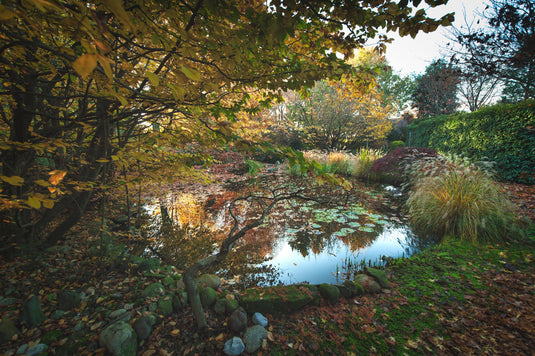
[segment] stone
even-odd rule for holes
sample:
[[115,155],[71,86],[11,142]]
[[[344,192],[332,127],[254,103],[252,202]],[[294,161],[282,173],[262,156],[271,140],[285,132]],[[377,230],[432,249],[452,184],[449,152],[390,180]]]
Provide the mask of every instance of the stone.
[[286,313],[295,311],[312,302],[317,298],[318,292],[317,287],[309,285],[289,285],[287,286],[277,286],[262,288],[253,288],[247,289],[240,294],[240,303],[248,312],[252,313],[256,312],[273,314],[278,313]]
[[338,303],[340,295],[340,291],[336,286],[326,283],[324,283],[319,286],[319,291],[322,297],[327,301],[332,304]]
[[175,280],[170,276],[166,276],[163,281],[163,284],[168,287],[171,287],[174,283]]
[[40,354],[45,351],[48,347],[46,344],[41,344],[43,343],[32,346],[23,353],[27,356],[32,356]]
[[173,296],[171,295],[166,295],[158,300],[158,307],[162,315],[168,315],[172,313],[173,311]]
[[1,297],[0,295],[0,306],[7,306],[15,304],[17,301],[17,299],[12,297]]
[[237,309],[239,308],[239,302],[235,299],[227,299],[226,308],[226,312],[230,314],[231,313]]
[[5,342],[10,341],[13,336],[19,333],[19,331],[12,319],[4,318],[0,324],[0,344],[4,343]]
[[119,321],[108,326],[100,333],[99,340],[100,345],[108,350],[113,356],[135,356],[137,352],[137,336],[134,330],[127,322]]
[[165,289],[163,285],[162,284],[158,282],[154,282],[148,286],[143,290],[142,295],[144,297],[154,297],[162,295],[165,293]]
[[81,302],[81,297],[80,293],[72,291],[63,290],[58,293],[57,297],[58,309],[66,311],[74,309],[80,306]]
[[218,298],[214,306],[214,310],[217,314],[222,315],[226,312],[227,303],[227,299],[225,298],[220,298],[219,300]]
[[268,325],[268,319],[263,315],[261,313],[255,312],[253,315],[252,320],[254,324],[259,325],[263,327],[267,327]]
[[218,276],[211,274],[203,274],[197,279],[197,283],[205,287],[209,287],[215,290],[217,290],[221,284],[221,280]]
[[377,269],[368,267],[366,270],[366,273],[371,276],[375,278],[375,279],[379,284],[382,288],[389,288],[389,281],[388,281],[386,273],[382,270]]
[[137,319],[133,326],[138,338],[141,340],[148,338],[151,333],[156,322],[156,317],[153,315],[145,315]]
[[243,340],[245,344],[245,350],[249,353],[253,353],[257,351],[262,345],[262,341],[267,338],[267,330],[263,326],[259,325],[255,325],[249,328],[248,328],[244,335]]
[[228,340],[225,344],[223,351],[225,354],[230,356],[235,355],[240,355],[245,349],[245,345],[244,345],[242,340],[238,337],[233,337],[232,339]]
[[363,288],[366,293],[371,293],[373,294],[378,293],[382,290],[380,286],[373,277],[363,274],[357,274],[354,279],[354,282],[358,284]]
[[364,290],[362,286],[350,280],[345,280],[343,283],[343,287],[344,287],[348,294],[346,297],[351,297],[364,294]]
[[230,315],[228,322],[228,325],[231,330],[238,333],[243,331],[246,330],[247,324],[247,315],[246,311],[242,308],[241,307],[237,309]]
[[119,309],[114,311],[109,314],[109,318],[113,321],[122,321],[129,322],[127,321],[131,320],[131,313],[125,309]]
[[46,318],[42,310],[40,301],[37,296],[33,296],[24,306],[22,317],[24,321],[27,325],[31,327],[39,325],[43,322]]
[[202,289],[201,290],[199,294],[201,301],[201,302],[204,307],[209,307],[215,304],[215,303],[217,299],[217,292],[212,288],[210,287],[206,287]]

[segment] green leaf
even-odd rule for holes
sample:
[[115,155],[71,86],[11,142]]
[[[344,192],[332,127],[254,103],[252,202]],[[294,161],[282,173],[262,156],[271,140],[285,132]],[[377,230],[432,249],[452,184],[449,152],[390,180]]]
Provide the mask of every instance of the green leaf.
[[149,72],[145,73],[148,79],[153,86],[156,87],[159,85],[159,77],[154,73]]
[[197,70],[183,66],[181,66],[181,71],[190,79],[195,81],[199,81],[201,80],[201,76],[200,74]]

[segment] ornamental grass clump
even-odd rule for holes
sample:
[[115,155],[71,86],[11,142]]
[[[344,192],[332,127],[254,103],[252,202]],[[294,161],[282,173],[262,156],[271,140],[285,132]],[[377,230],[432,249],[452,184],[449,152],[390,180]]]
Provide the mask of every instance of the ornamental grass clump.
[[453,237],[473,242],[478,241],[495,241],[506,240],[516,236],[519,232],[516,220],[515,208],[499,185],[486,173],[472,167],[456,167],[442,172],[437,175],[426,176],[416,179],[406,203],[412,223],[416,230],[437,237]]

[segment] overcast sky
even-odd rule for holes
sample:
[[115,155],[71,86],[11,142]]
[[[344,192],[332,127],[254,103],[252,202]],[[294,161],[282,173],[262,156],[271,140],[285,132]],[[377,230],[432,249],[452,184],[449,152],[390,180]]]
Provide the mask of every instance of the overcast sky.
[[[412,74],[419,74],[424,72],[426,66],[434,60],[442,57],[445,53],[444,49],[448,40],[446,36],[448,30],[445,28],[440,28],[436,31],[431,33],[419,33],[414,40],[410,35],[402,38],[397,35],[392,35],[394,41],[387,46],[386,58],[395,71],[400,72],[405,75]],[[454,26],[460,28],[465,22],[463,11],[465,11],[468,19],[474,18],[474,11],[483,11],[488,1],[484,0],[449,0],[448,4],[428,9],[427,14],[432,17],[439,18],[444,15],[451,12],[455,12],[455,19]]]

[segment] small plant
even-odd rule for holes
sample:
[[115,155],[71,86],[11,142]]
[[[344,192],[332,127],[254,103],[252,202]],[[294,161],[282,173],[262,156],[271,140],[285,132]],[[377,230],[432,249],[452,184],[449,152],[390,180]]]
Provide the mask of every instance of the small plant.
[[405,143],[403,141],[399,140],[397,141],[392,141],[390,145],[390,149],[394,150],[395,149],[400,147],[404,147],[405,145]]
[[406,204],[413,224],[415,228],[427,234],[439,237],[450,236],[473,242],[478,240],[491,241],[505,240],[518,234],[518,228],[516,227],[515,208],[497,183],[493,181],[489,175],[472,166],[456,166],[435,174],[422,176],[415,181]]
[[249,159],[248,160],[247,158],[246,163],[248,170],[248,174],[251,176],[253,176],[262,171],[263,167],[263,165],[262,163],[255,160]]
[[383,152],[381,150],[365,148],[361,148],[356,154],[355,158],[353,161],[351,172],[352,175],[359,178],[364,178],[369,176],[370,170],[375,161],[376,161],[383,156]]

